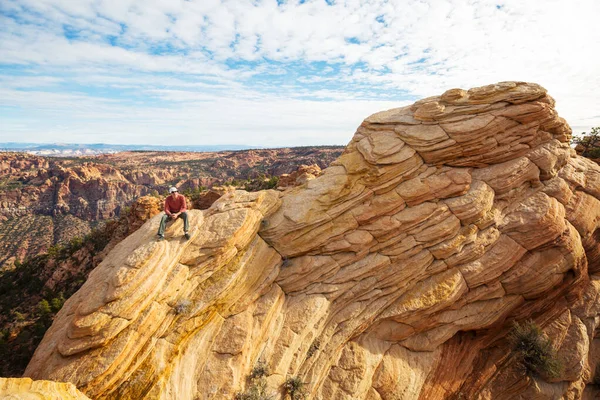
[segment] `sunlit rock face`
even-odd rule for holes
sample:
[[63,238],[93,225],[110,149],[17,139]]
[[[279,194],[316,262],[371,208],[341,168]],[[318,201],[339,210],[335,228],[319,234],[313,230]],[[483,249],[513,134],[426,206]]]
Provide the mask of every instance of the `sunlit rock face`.
[[29,378],[0,378],[0,399],[9,400],[89,400],[89,398],[81,393],[73,384],[48,381],[34,381]]
[[[26,376],[73,383],[93,399],[230,399],[250,385],[246,378],[257,363],[266,362],[268,388],[277,399],[285,396],[281,386],[289,377],[300,377],[310,399],[437,399],[592,398],[599,393],[594,384],[600,349],[595,334],[599,320],[600,268],[600,166],[576,155],[569,145],[571,130],[554,109],[554,101],[539,84],[505,82],[464,91],[456,88],[406,107],[373,114],[362,123],[344,153],[321,176],[283,192],[228,192],[205,211],[191,211],[192,239],[181,238],[181,221],[170,226],[166,241],[153,241],[160,217],[155,217],[114,249],[75,295],[66,302],[27,368]],[[552,340],[565,368],[550,382],[527,374],[505,340],[513,320],[533,319]]]

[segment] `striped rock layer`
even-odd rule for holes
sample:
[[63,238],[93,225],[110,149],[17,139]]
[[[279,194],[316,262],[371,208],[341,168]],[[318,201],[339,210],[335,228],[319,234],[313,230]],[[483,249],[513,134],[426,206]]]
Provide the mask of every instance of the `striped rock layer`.
[[[292,376],[301,379],[307,399],[564,399],[591,398],[598,395],[600,348],[596,334],[600,318],[600,167],[576,154],[570,147],[571,130],[554,108],[554,101],[539,84],[504,82],[468,90],[453,89],[409,106],[373,114],[362,123],[343,154],[321,176],[284,192],[229,192],[206,211],[191,211],[192,239],[182,239],[180,222],[173,223],[166,241],[154,242],[160,216],[154,218],[117,246],[62,309],[27,367],[26,377],[72,382],[92,399],[231,399],[254,383],[247,378],[256,365],[266,364],[267,393],[284,399],[283,383]],[[564,367],[557,377],[543,379],[526,372],[507,340],[513,320],[533,319],[550,338]]]
[[74,385],[70,383],[66,383],[47,381],[34,381],[29,378],[0,378],[0,399],[7,400],[89,400],[89,398],[76,389]]

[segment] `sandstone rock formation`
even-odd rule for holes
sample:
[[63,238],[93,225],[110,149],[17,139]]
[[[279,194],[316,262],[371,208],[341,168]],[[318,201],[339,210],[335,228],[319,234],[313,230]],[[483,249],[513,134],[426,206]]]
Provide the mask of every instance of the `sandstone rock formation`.
[[78,391],[76,387],[70,383],[62,383],[47,381],[33,381],[28,378],[0,378],[0,399],[9,400],[89,400],[89,398]]
[[[170,228],[168,241],[152,241],[158,222],[157,216],[119,244],[91,274],[81,290],[67,301],[30,362],[25,376],[71,382],[93,399],[231,399],[251,383],[245,379],[259,362],[267,365],[267,388],[280,399],[285,380],[299,376],[310,399],[570,399],[598,397],[600,298],[600,166],[577,156],[569,146],[570,128],[554,109],[554,100],[537,84],[506,82],[469,90],[454,89],[408,106],[371,115],[361,124],[345,152],[319,177],[289,191],[231,192],[218,199],[208,211],[191,211],[192,240],[181,239],[179,221]],[[565,368],[549,382],[525,371],[506,340],[512,321],[534,319],[552,341]]]
[[318,165],[314,164],[309,166],[305,165],[301,165],[298,169],[290,174],[284,174],[280,176],[279,181],[278,187],[283,188],[298,186],[303,184],[321,175],[322,171]]

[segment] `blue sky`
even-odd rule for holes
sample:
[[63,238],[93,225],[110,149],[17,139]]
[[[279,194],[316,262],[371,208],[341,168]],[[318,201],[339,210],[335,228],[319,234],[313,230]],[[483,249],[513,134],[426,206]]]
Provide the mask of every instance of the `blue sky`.
[[419,98],[439,94],[453,87],[467,88],[507,80],[540,82],[556,98],[558,111],[578,133],[600,124],[600,30],[596,28],[600,5],[596,0],[547,1],[527,0],[345,0],[1,0],[0,5],[0,141],[41,142],[187,144],[244,144],[260,146],[282,146],[347,143],[361,120],[376,111],[406,105]]

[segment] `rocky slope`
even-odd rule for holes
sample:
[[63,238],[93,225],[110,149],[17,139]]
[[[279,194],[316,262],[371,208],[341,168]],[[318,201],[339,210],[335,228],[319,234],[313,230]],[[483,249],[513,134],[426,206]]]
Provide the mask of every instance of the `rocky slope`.
[[85,158],[47,158],[17,153],[0,153],[0,267],[44,253],[53,245],[67,242],[76,237],[84,237],[98,222],[116,217],[137,198],[144,195],[165,193],[169,186],[176,185],[190,194],[202,187],[232,183],[242,186],[249,184],[260,186],[262,177],[292,173],[302,164],[315,164],[324,168],[341,153],[342,147],[307,147],[302,148],[196,153],[145,152],[129,152]]
[[[91,274],[82,288],[65,303],[26,369],[26,377],[71,382],[92,399],[226,399],[264,391],[282,399],[286,390],[296,398],[301,390],[309,399],[590,399],[600,395],[596,372],[600,356],[600,341],[596,338],[600,319],[600,234],[600,166],[578,156],[569,146],[570,128],[554,109],[554,100],[537,84],[505,82],[466,91],[454,89],[408,106],[371,115],[361,125],[343,154],[320,176],[282,194],[276,191],[228,192],[205,211],[191,211],[192,240],[181,239],[179,221],[170,228],[168,240],[157,243],[152,239],[159,222],[157,216],[116,246]],[[551,342],[547,351],[563,365],[551,375],[535,369],[508,339],[514,321],[531,320],[544,331],[534,331],[536,344]]]

